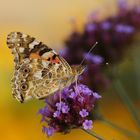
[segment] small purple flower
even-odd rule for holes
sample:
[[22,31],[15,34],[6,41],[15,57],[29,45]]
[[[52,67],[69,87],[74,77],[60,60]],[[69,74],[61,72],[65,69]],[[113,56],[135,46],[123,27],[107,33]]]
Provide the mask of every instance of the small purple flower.
[[56,118],[60,116],[60,111],[58,110],[53,113],[53,117],[55,117]]
[[61,110],[64,105],[65,107],[65,103],[63,102],[57,102],[56,104],[57,110]]
[[86,95],[91,95],[92,91],[90,89],[86,88],[84,88],[83,91],[84,91],[83,94]]
[[[83,93],[83,95],[91,95],[92,93],[92,91],[90,89],[83,85],[77,87],[75,87],[75,91],[76,89],[79,93],[80,96],[80,93]],[[83,100],[82,95],[80,101],[81,99],[83,103]]]
[[67,113],[69,112],[70,108],[69,109],[68,105],[63,105],[62,108],[62,113],[66,114]]
[[84,97],[79,97],[78,100],[81,104],[82,103],[84,102]]
[[85,120],[83,123],[83,127],[85,130],[90,129],[93,127],[92,124],[93,123],[92,120]]
[[83,116],[83,118],[88,116],[89,114],[86,109],[82,109],[79,113],[82,118]]
[[48,137],[52,136],[54,132],[54,128],[52,127],[48,127],[48,128],[44,126],[43,125],[42,131],[44,134],[45,132]]
[[93,96],[97,99],[99,99],[103,97],[96,92],[93,92]]
[[40,109],[37,113],[40,114],[49,115],[50,113],[50,112],[47,106],[45,106],[45,107]]
[[74,92],[71,92],[69,96],[70,98],[75,99],[77,96],[78,95]]
[[42,133],[46,133],[47,129],[44,125],[42,128]]

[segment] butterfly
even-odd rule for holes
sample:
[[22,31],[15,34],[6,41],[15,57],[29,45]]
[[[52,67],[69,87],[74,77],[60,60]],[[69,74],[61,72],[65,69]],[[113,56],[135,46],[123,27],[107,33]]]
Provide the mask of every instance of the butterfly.
[[56,91],[61,90],[70,85],[74,82],[76,81],[78,76],[84,72],[85,66],[81,65],[75,66],[70,66],[64,58],[62,57],[52,49],[43,43],[37,40],[29,35],[19,32],[11,32],[7,37],[7,45],[11,50],[11,51],[14,56],[14,75],[11,82],[12,82],[12,94],[18,101],[22,103],[30,99],[34,98],[41,99],[45,98],[49,95],[54,94]]

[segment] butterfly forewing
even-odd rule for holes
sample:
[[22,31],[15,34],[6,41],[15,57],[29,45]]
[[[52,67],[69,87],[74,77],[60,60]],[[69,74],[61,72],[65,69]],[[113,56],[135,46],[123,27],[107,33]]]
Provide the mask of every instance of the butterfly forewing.
[[72,70],[71,68],[64,58],[60,57],[54,50],[50,48],[46,45],[41,42],[36,40],[35,38],[20,32],[13,32],[8,35],[7,40],[7,44],[8,46],[11,50],[14,56],[15,69],[14,74],[12,81],[12,88],[14,97],[19,101],[22,102],[29,99],[34,97],[37,98],[43,98],[51,94],[60,89],[62,89],[66,86],[73,82],[74,79]]

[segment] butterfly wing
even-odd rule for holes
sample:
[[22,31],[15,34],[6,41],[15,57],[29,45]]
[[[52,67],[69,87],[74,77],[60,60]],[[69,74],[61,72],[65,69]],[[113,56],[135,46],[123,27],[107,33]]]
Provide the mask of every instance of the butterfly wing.
[[48,95],[53,93],[59,89],[60,88],[62,88],[66,86],[66,84],[65,80],[67,80],[67,76],[72,74],[72,70],[68,63],[53,50],[46,45],[41,42],[38,41],[34,38],[28,35],[24,34],[20,32],[13,32],[8,35],[7,40],[7,44],[8,46],[11,50],[14,56],[14,60],[15,66],[14,76],[12,80],[12,88],[14,97],[19,101],[22,102],[29,99],[34,97],[37,98],[42,98],[48,96]]

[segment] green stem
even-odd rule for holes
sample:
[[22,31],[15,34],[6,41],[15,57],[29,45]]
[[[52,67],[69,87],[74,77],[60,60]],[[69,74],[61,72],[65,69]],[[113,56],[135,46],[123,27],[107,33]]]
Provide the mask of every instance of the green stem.
[[130,131],[126,129],[121,127],[114,123],[106,119],[102,118],[100,118],[100,121],[105,124],[108,125],[113,128],[117,130],[123,134],[125,134],[125,135],[130,137],[134,139],[135,140],[136,140],[140,139],[140,135],[139,135],[136,133]]
[[82,128],[81,128],[83,131],[89,134],[94,137],[98,140],[105,140],[105,139],[98,135],[94,132],[90,130],[86,130]]
[[[136,56],[133,56],[133,64],[134,70],[136,81],[137,88],[138,92],[139,100],[140,98],[140,85],[139,87],[140,79],[140,73],[139,60],[138,54],[135,52],[135,54],[132,54]],[[140,51],[138,50],[137,50],[138,52]],[[138,48],[138,45],[137,46]]]
[[104,118],[101,114],[97,108],[95,115],[96,113],[96,119],[109,126],[115,129],[121,133],[132,138],[136,140],[140,139],[140,134],[139,134],[135,132],[133,132],[124,128],[121,127],[113,122],[109,121],[109,120]]
[[128,110],[135,121],[138,128],[140,131],[140,117],[135,109],[135,108],[132,102],[131,101],[131,100],[123,87],[120,81],[116,78],[113,83],[114,87],[116,90],[118,94],[123,101]]

